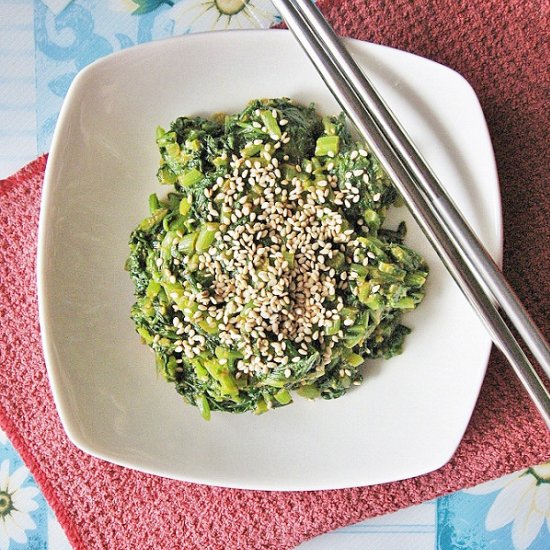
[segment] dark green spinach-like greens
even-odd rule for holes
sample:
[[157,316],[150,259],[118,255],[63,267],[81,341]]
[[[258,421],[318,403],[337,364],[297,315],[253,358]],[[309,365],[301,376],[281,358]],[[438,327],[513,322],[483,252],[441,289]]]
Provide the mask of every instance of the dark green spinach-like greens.
[[428,269],[420,255],[403,244],[405,224],[393,229],[384,227],[386,211],[400,200],[389,178],[365,145],[353,142],[342,115],[320,118],[313,106],[300,106],[287,99],[253,100],[241,113],[207,119],[182,117],[172,123],[169,130],[157,129],[157,142],[161,157],[158,180],[171,188],[164,199],[152,194],[149,199],[150,214],[131,232],[130,253],[126,266],[135,285],[136,301],[130,314],[143,341],[154,350],[158,370],[190,404],[196,405],[207,420],[211,410],[258,413],[291,403],[293,391],[308,398],[336,399],[362,380],[361,367],[365,360],[399,354],[408,328],[401,324],[402,313],[412,310],[422,301]]

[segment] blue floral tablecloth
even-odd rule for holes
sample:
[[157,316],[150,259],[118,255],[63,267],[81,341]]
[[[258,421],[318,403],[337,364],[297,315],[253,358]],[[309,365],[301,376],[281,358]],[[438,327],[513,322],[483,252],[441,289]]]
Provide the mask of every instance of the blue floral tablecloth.
[[[268,28],[281,20],[268,0],[0,0],[0,177],[6,177],[41,153],[48,150],[60,108],[71,81],[79,70],[97,58],[140,43],[186,33],[234,28]],[[453,549],[540,550],[550,548],[550,463],[530,468],[470,489],[335,531],[301,545],[302,550],[344,549],[395,550]],[[0,430],[0,550],[25,549],[44,549],[63,550],[71,546],[28,470],[4,433]]]

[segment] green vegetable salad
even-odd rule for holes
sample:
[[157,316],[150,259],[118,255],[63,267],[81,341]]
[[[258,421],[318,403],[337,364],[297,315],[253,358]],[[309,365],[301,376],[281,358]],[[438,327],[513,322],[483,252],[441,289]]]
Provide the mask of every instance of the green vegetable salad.
[[129,259],[126,266],[135,285],[136,300],[130,314],[143,341],[154,351],[158,370],[190,404],[196,405],[207,420],[212,410],[259,413],[291,403],[295,394],[310,398],[335,399],[362,381],[361,366],[368,358],[389,358],[401,352],[407,329],[401,322],[402,314],[415,308],[422,301],[428,269],[420,255],[403,244],[405,224],[393,229],[384,227],[385,212],[400,200],[390,180],[366,146],[353,141],[342,116],[321,118],[312,106],[300,106],[287,99],[253,100],[241,113],[207,119],[180,117],[167,129],[157,128],[157,143],[161,156],[158,180],[169,188],[165,197],[149,196],[150,213],[131,234]]

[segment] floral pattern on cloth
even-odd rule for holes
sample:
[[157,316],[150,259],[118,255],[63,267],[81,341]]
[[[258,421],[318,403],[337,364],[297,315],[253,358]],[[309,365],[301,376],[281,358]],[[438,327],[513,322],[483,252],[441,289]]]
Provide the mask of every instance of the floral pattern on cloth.
[[38,487],[23,485],[29,476],[28,469],[22,465],[10,472],[11,465],[9,459],[4,459],[0,464],[0,549],[5,550],[10,546],[10,540],[22,544],[28,543],[27,530],[36,530],[37,526],[31,517],[30,513],[36,510],[39,506],[35,499],[39,494]]
[[51,509],[46,502],[34,479],[9,441],[5,433],[0,428],[0,550],[18,550],[41,549],[69,550],[70,546]]
[[437,550],[469,550],[475,549],[492,550],[545,550],[550,547],[550,462],[531,467],[459,492],[437,499]]
[[[9,441],[5,433],[0,429],[0,550],[14,550],[36,548],[48,548],[48,526],[53,518],[53,514],[48,506],[29,471]],[[59,549],[68,547],[60,545]]]
[[155,40],[198,32],[233,29],[255,29],[268,28],[282,21],[270,0],[112,0],[108,2],[96,2],[92,0],[73,0],[60,11],[50,9],[46,0],[34,0],[34,16],[36,60],[38,151],[48,151],[62,102],[72,81],[78,72],[96,59],[131,46]]
[[464,492],[473,495],[485,495],[497,493],[495,498],[485,518],[485,529],[491,533],[511,524],[511,537],[514,548],[518,550],[527,550],[542,530],[550,533],[550,463],[541,464],[486,483]]
[[153,12],[162,7],[168,7],[167,17],[174,22],[174,34],[177,35],[206,30],[223,30],[233,28],[241,29],[269,27],[275,20],[280,21],[270,0],[181,0],[177,1],[163,0],[111,0],[111,6],[116,11],[128,11],[134,15],[142,15]]

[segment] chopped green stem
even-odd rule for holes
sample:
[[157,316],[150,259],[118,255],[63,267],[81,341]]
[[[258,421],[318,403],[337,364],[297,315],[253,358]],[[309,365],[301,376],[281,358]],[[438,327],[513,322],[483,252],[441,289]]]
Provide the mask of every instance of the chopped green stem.
[[135,302],[130,312],[140,338],[154,353],[158,373],[175,387],[186,403],[196,406],[206,421],[215,411],[263,413],[292,403],[294,397],[336,399],[361,382],[364,364],[375,358],[388,358],[400,353],[409,330],[402,323],[403,317],[423,300],[429,270],[419,254],[405,245],[406,226],[386,227],[386,214],[400,199],[385,171],[364,144],[354,143],[342,116],[319,117],[313,106],[299,106],[286,99],[253,100],[240,114],[215,116],[210,120],[199,117],[178,117],[167,130],[157,127],[156,140],[160,156],[159,183],[172,186],[164,199],[154,193],[149,196],[149,215],[138,224],[130,236],[130,255],[125,264],[135,286]]

